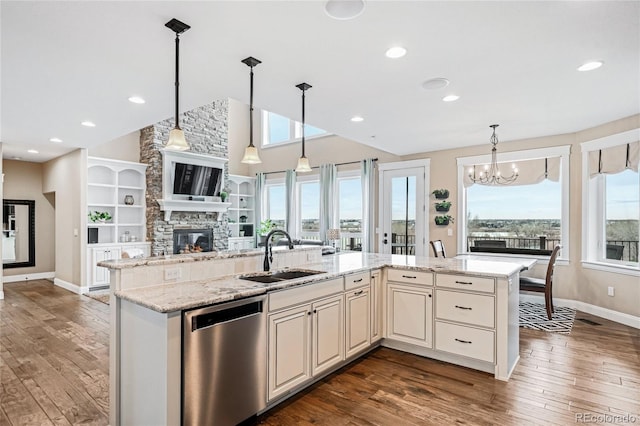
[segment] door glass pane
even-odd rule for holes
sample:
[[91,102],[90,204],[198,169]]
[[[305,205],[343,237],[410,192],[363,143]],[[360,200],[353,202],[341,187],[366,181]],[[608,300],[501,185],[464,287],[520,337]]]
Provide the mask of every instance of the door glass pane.
[[285,220],[286,216],[285,212],[286,208],[285,203],[285,185],[271,185],[267,187],[268,209],[267,207],[267,218],[271,219],[277,229],[286,229],[285,224]]
[[391,254],[407,254],[411,255],[415,254],[415,236],[416,208],[416,176],[409,176],[407,177],[396,177],[392,178],[391,221],[392,219],[391,232]]
[[606,237],[605,258],[627,262],[638,262],[639,219],[640,215],[640,188],[638,172],[626,170],[620,173],[605,176],[605,191],[606,195],[605,208],[605,229]]

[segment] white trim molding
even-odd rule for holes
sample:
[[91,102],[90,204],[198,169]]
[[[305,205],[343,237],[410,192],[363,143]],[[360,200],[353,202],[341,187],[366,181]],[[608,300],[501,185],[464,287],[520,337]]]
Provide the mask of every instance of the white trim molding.
[[56,285],[67,290],[77,294],[84,294],[89,292],[89,287],[84,287],[78,286],[72,283],[62,280],[58,278],[54,278],[54,285]]
[[[594,305],[585,302],[568,299],[560,299],[554,298],[554,306],[559,306],[572,308],[582,312],[588,313],[612,321],[638,329],[640,329],[640,317],[620,312]],[[520,293],[520,301],[544,304],[544,296],[536,294],[526,293]]]
[[26,281],[30,280],[45,279],[54,279],[56,273],[52,272],[42,272],[44,273],[24,274],[8,276],[3,276],[3,282],[6,283]]

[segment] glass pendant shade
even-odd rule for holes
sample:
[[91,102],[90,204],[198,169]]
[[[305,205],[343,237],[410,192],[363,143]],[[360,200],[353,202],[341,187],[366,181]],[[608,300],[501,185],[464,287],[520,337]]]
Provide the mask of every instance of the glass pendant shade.
[[295,170],[295,171],[299,173],[302,172],[311,172],[312,170],[310,166],[308,158],[303,156],[299,158],[297,166]]
[[247,164],[257,164],[261,163],[261,160],[258,154],[258,151],[256,147],[252,145],[245,147],[245,152],[241,162]]
[[170,131],[169,135],[169,139],[165,147],[165,149],[177,151],[184,151],[189,149],[189,145],[187,144],[183,130],[179,128],[175,128]]

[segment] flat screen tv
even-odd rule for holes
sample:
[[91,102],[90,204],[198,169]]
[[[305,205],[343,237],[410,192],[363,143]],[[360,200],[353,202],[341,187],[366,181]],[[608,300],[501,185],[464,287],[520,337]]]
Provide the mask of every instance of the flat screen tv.
[[198,165],[181,163],[176,162],[174,171],[173,194],[200,196],[216,196],[220,190],[221,179],[223,170],[222,169]]

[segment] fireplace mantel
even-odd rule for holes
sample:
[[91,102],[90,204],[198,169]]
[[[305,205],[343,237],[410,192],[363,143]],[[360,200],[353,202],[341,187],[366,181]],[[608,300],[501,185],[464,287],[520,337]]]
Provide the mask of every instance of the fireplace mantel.
[[[163,199],[161,200],[157,200],[160,207],[164,212],[164,220],[169,222],[172,211],[176,211],[203,212],[207,213],[212,212],[226,212],[232,203],[226,202],[195,201],[189,200],[169,200]],[[218,215],[218,220],[221,220],[221,215]]]

